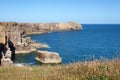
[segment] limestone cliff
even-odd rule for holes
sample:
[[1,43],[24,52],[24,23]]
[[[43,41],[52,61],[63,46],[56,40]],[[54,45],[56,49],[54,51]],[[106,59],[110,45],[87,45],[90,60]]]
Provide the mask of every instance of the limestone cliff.
[[15,47],[17,46],[16,50],[17,49],[21,49],[19,50],[26,48],[32,49],[30,50],[32,51],[36,49],[29,47],[30,44],[28,44],[32,42],[30,38],[24,36],[31,34],[38,34],[52,32],[56,31],[60,31],[75,30],[82,30],[82,26],[81,25],[74,22],[62,23],[25,23],[9,22],[0,22],[0,43],[5,43],[5,36],[8,38],[14,43]]
[[82,26],[81,25],[74,22],[62,23],[23,23],[9,22],[0,22],[0,34],[1,32],[0,37],[0,42],[5,42],[3,36],[5,36],[5,33],[3,32],[6,32],[6,34],[12,41],[16,46],[17,44],[22,42],[22,38],[20,38],[24,35],[32,34],[36,34],[40,33],[38,34],[44,33],[56,31],[60,31],[71,30],[81,30],[82,28]]

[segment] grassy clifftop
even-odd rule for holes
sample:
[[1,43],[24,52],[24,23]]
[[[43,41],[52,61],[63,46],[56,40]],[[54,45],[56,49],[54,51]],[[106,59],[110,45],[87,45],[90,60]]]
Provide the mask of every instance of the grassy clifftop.
[[10,68],[6,67],[0,68],[0,80],[120,80],[120,60],[111,60],[113,61],[97,62],[99,61],[87,62],[81,63],[77,63],[66,65],[62,65],[52,66],[48,65],[29,67],[8,67]]

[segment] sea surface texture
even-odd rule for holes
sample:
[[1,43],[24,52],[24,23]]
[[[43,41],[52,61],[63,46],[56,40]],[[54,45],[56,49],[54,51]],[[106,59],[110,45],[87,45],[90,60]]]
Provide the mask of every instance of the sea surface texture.
[[[62,57],[63,61],[62,63],[64,64],[73,63],[71,62],[85,61],[98,60],[113,59],[120,58],[120,25],[116,24],[117,25],[111,24],[104,24],[106,25],[100,24],[96,24],[92,25],[83,24],[83,30],[81,31],[72,31],[60,32],[56,32],[45,34],[41,34],[31,35],[32,40],[34,40],[34,41],[48,44],[51,47],[47,49],[39,49],[42,50],[46,50],[54,52],[58,52],[61,57]],[[16,61],[26,63],[37,64],[37,63],[34,58],[35,56],[36,55],[32,53],[21,57],[23,57],[21,61],[20,57],[20,55],[18,55],[16,56],[19,57],[19,59]]]

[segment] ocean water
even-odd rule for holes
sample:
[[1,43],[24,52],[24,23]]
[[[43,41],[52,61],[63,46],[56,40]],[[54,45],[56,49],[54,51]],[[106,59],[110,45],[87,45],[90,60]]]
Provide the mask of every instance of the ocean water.
[[[83,30],[81,31],[72,31],[60,32],[56,32],[45,34],[39,34],[31,35],[32,40],[37,41],[35,42],[40,42],[48,44],[51,47],[47,49],[38,49],[41,50],[46,50],[56,52],[58,52],[61,57],[62,57],[63,61],[63,62],[61,63],[66,64],[74,62],[83,61],[99,60],[110,59],[120,58],[120,25],[116,24],[117,25],[111,24],[93,24],[95,25],[89,24],[83,24]],[[34,53],[30,53],[32,54],[23,55],[21,61],[20,55],[17,55],[17,57],[15,57],[20,59],[17,59],[17,62],[35,64],[40,64],[34,59],[35,55]]]

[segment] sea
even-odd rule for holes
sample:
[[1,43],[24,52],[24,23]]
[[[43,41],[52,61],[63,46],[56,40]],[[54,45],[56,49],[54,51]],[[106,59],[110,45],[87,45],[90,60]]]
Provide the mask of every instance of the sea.
[[[119,59],[120,57],[120,24],[82,24],[83,30],[70,31],[56,32],[49,33],[43,34],[38,34],[30,35],[31,39],[35,41],[40,43],[44,43],[50,46],[49,48],[45,49],[37,49],[40,50],[45,50],[54,52],[58,52],[59,54],[62,58],[62,64],[68,64],[76,62],[92,61],[95,60],[108,60]],[[41,64],[39,62],[35,60],[35,56],[36,56],[34,52],[33,53],[27,54],[20,54],[16,55],[16,63],[19,63],[31,65],[37,65]]]

